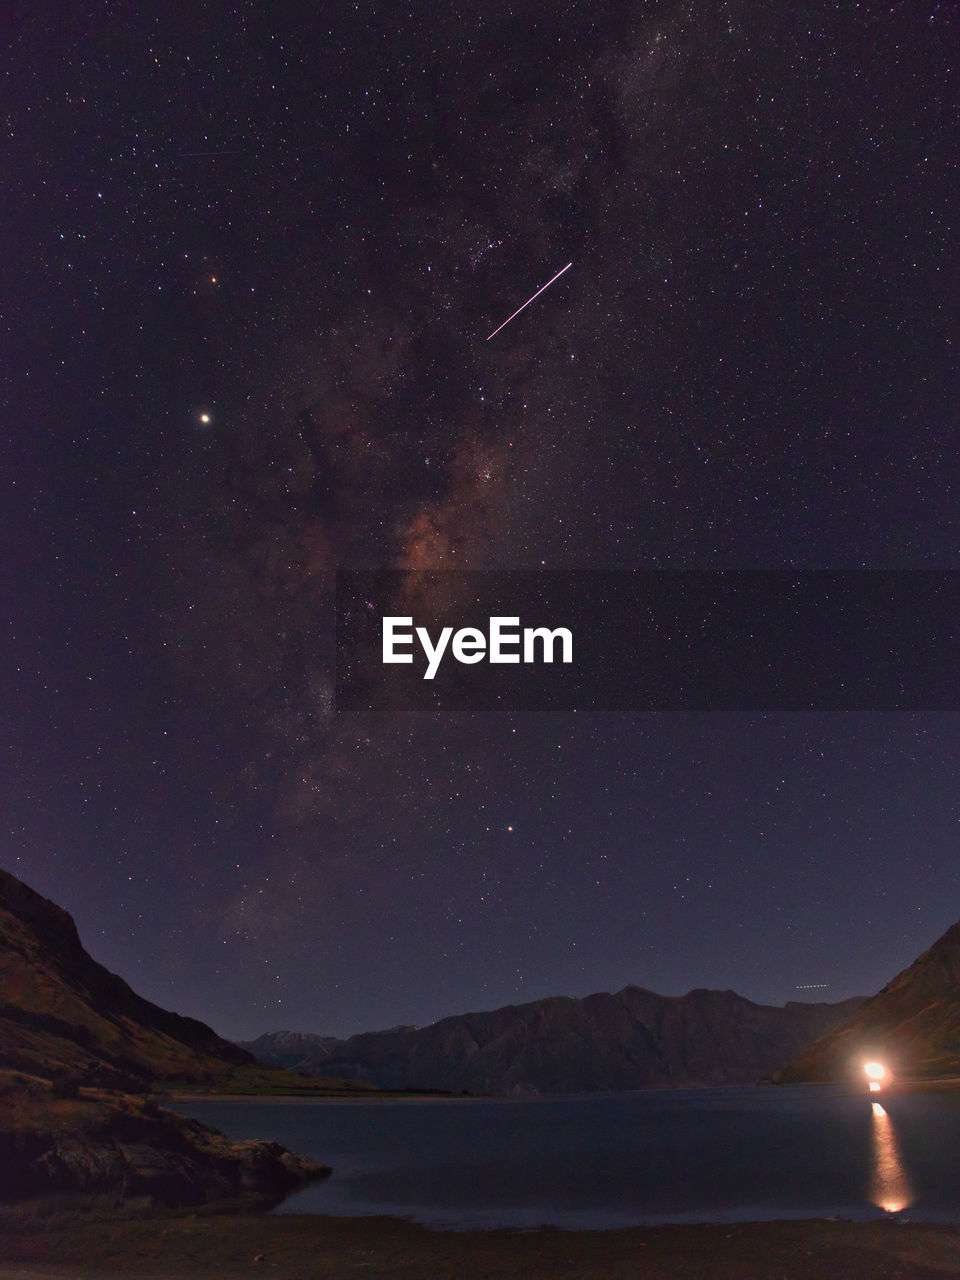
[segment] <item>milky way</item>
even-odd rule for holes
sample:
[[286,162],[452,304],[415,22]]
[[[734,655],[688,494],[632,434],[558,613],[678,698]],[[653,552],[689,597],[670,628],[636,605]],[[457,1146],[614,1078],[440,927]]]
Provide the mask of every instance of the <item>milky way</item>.
[[[537,5],[480,4],[464,14],[336,6],[320,14],[289,4],[147,16],[124,4],[93,20],[77,7],[10,18],[10,362],[5,555],[13,605],[4,651],[6,866],[74,910],[93,951],[152,997],[248,1036],[281,1025],[335,1034],[556,993],[640,984],[668,991],[716,985],[778,1002],[822,981],[836,999],[875,988],[958,916],[949,717],[550,716],[338,717],[333,707],[332,607],[336,569],[955,567],[960,531],[951,485],[956,443],[955,299],[948,271],[957,193],[951,75],[956,20],[946,6],[814,4],[798,11],[693,3],[604,3],[554,15]],[[503,328],[505,312],[568,262],[577,266]]]

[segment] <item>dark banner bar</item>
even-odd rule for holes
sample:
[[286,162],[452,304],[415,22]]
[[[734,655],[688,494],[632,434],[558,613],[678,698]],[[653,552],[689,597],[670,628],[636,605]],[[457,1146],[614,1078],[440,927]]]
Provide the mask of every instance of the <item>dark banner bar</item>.
[[960,572],[866,571],[836,572],[747,571],[527,572],[342,572],[337,575],[337,706],[339,711],[514,710],[700,710],[782,711],[805,710],[960,710]]

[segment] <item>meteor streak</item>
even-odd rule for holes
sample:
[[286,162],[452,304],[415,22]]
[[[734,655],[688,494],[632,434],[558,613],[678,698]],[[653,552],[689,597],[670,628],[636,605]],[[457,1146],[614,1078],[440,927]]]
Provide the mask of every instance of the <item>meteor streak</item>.
[[514,318],[550,286],[574,264],[569,263],[545,284],[539,289],[520,307],[488,336],[487,341],[491,339]]

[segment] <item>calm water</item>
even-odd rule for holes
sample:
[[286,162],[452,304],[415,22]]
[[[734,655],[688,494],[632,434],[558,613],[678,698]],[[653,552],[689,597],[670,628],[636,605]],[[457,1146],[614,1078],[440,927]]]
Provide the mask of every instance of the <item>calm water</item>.
[[876,1106],[867,1098],[826,1086],[671,1092],[525,1101],[288,1102],[213,1100],[178,1107],[237,1138],[271,1138],[334,1166],[334,1176],[289,1198],[276,1212],[348,1215],[393,1214],[444,1227],[504,1226],[613,1227],[636,1223],[709,1221],[818,1216],[864,1218],[891,1213],[909,1219],[960,1223],[960,1095],[896,1097]]

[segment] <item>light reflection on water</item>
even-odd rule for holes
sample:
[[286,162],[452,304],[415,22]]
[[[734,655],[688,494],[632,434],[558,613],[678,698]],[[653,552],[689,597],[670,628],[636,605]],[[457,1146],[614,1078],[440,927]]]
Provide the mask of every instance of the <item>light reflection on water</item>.
[[321,1102],[210,1100],[181,1108],[237,1138],[269,1138],[331,1164],[334,1176],[288,1198],[277,1212],[358,1215],[381,1213],[403,1215],[433,1226],[607,1228],[635,1223],[745,1221],[763,1219],[838,1217],[864,1220],[883,1214],[960,1225],[960,1095],[884,1096],[883,1107],[868,1094],[830,1085],[670,1092],[513,1101],[496,1099]]
[[908,1207],[915,1197],[901,1157],[898,1141],[888,1113],[878,1102],[872,1102],[872,1117],[873,1171],[870,1194],[873,1203],[888,1213],[897,1213]]

